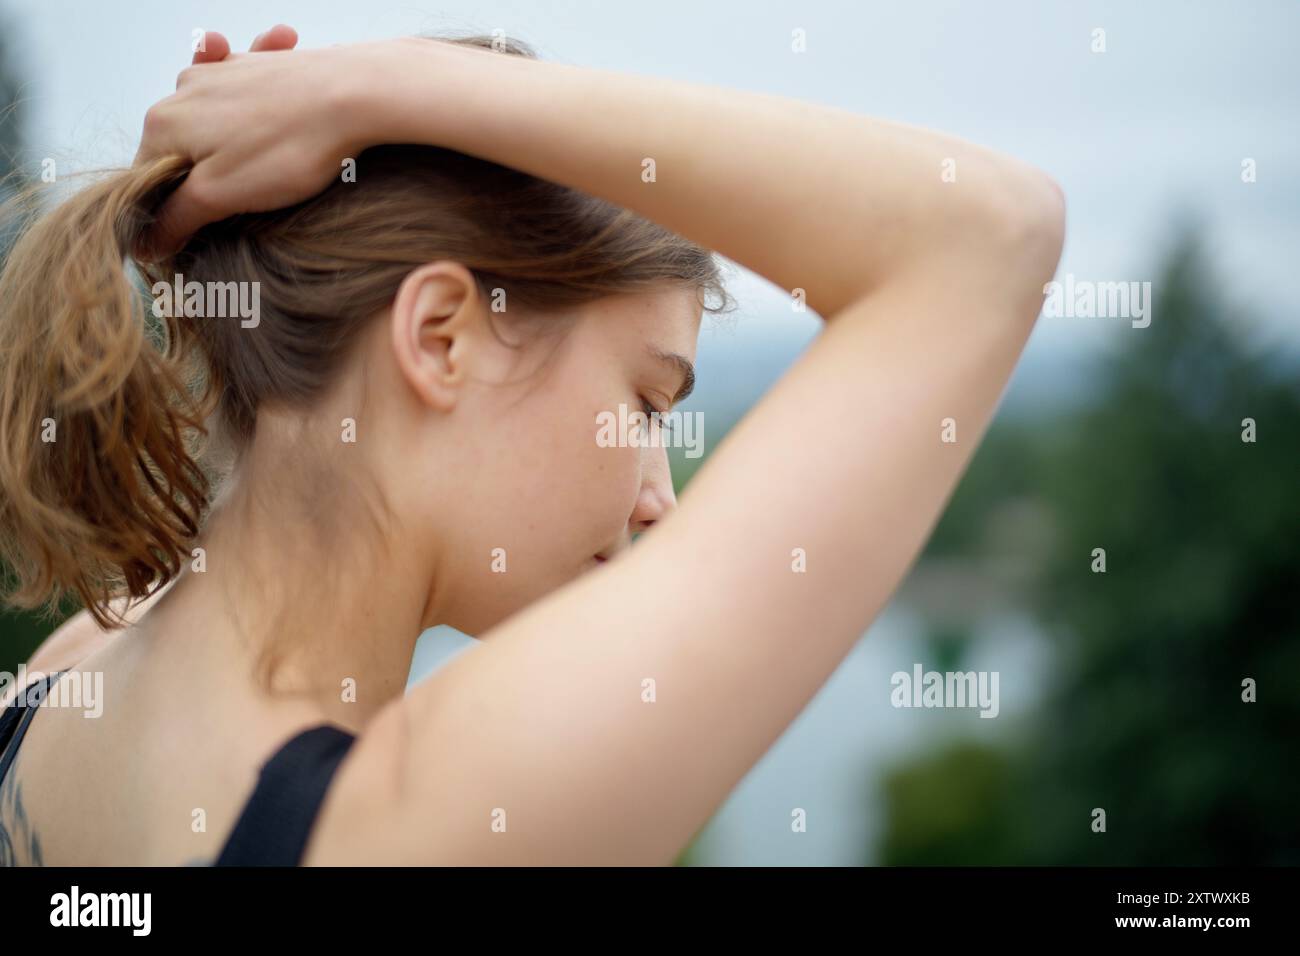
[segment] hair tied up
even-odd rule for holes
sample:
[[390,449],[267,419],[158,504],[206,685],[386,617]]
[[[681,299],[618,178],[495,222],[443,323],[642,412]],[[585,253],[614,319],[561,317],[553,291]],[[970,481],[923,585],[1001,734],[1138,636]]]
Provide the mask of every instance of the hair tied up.
[[[103,628],[121,625],[121,608],[109,604],[120,597],[142,598],[177,575],[207,506],[208,480],[194,458],[194,442],[206,434],[207,395],[196,391],[189,361],[190,345],[172,316],[154,320],[127,266],[164,195],[186,175],[187,165],[179,159],[163,159],[106,176],[34,220],[14,245],[0,275],[0,556],[11,568],[7,599],[16,606],[56,609],[66,595],[76,594]],[[17,201],[30,203],[39,185]]]

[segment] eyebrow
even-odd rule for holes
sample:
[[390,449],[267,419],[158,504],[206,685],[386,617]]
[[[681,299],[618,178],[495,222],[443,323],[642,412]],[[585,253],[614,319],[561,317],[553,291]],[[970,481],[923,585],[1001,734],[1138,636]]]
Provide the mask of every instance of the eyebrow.
[[664,351],[654,346],[648,346],[649,353],[657,359],[671,366],[679,372],[682,378],[682,382],[672,400],[674,405],[688,397],[694,389],[696,378],[694,366],[686,357],[678,353]]

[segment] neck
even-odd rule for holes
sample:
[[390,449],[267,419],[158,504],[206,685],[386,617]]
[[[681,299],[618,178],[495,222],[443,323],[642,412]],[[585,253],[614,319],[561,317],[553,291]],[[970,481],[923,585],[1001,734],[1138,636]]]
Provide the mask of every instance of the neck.
[[382,512],[358,484],[346,489],[291,485],[293,468],[270,473],[248,459],[223,490],[196,546],[202,550],[142,622],[152,657],[165,656],[170,667],[203,668],[219,692],[249,690],[271,703],[290,699],[355,732],[405,689],[415,644],[428,618],[428,555],[400,553],[383,534]]

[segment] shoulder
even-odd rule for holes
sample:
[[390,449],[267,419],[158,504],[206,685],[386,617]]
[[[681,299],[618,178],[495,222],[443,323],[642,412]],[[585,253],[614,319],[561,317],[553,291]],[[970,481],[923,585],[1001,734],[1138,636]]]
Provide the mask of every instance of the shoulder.
[[[26,663],[28,678],[24,685],[32,683],[43,675],[76,668],[83,660],[99,650],[121,633],[121,629],[103,630],[87,610],[82,610],[73,615],[56,628],[39,646]],[[136,622],[163,592],[165,588],[123,612],[129,624]],[[7,704],[24,689],[13,682],[0,697],[0,706]],[[126,609],[126,601],[113,602],[116,609]]]
[[46,638],[26,662],[27,678],[21,687],[16,681],[9,684],[0,699],[0,706],[8,705],[28,685],[34,683],[50,673],[71,669],[86,657],[103,646],[104,641],[112,632],[103,632],[87,612],[82,611],[68,619]]
[[72,616],[50,634],[34,653],[28,662],[28,669],[48,672],[70,668],[103,646],[105,640],[113,637],[118,632],[102,630],[86,610]]
[[404,772],[407,710],[400,698],[383,709],[356,738],[339,767],[322,802],[300,862],[305,866],[403,865],[433,863],[422,850],[420,835],[402,824],[404,806],[402,778]]

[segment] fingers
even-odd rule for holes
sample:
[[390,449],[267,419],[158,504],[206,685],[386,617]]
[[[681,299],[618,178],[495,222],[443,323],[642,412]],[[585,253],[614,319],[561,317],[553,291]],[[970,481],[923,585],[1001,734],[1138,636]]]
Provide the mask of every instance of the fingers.
[[194,51],[192,62],[193,65],[220,61],[230,54],[230,44],[223,35],[214,31],[206,31],[203,38],[200,49]]
[[163,203],[151,231],[141,240],[140,251],[141,257],[146,260],[155,261],[168,257],[181,249],[192,235],[203,226],[223,218],[227,214],[206,198],[205,175],[201,164],[190,171],[187,177]]
[[[298,35],[292,27],[284,24],[278,24],[255,37],[249,52],[273,52],[293,49],[298,41]],[[191,66],[220,62],[231,56],[231,47],[224,35],[215,31],[204,31],[198,48],[194,51]],[[158,148],[151,148],[143,141],[135,159],[137,163],[158,154]],[[177,90],[180,88],[189,71],[182,71],[177,81]]]
[[[293,49],[298,40],[298,35],[292,27],[282,24],[277,24],[267,31],[257,36],[250,47],[250,52],[273,52]],[[229,42],[221,33],[214,31],[205,31],[200,48],[193,53],[192,65],[220,62],[230,55],[231,49]]]
[[[139,242],[136,253],[143,261],[156,261],[174,254],[202,226],[223,218],[231,212],[220,208],[211,199],[211,190],[207,188],[205,166],[201,163],[192,169],[187,177],[164,202],[151,229]],[[278,24],[254,38],[249,53],[275,52],[293,49],[299,40],[294,28],[283,24]],[[223,35],[214,31],[205,31],[199,49],[194,52],[192,65],[215,63],[231,56],[230,44]],[[140,163],[169,150],[156,121],[150,130],[150,118],[147,114],[145,135],[134,161]]]
[[292,49],[296,45],[298,38],[296,31],[292,27],[282,24],[277,24],[269,30],[261,34],[253,41],[249,52],[272,52]]
[[[298,35],[292,27],[282,24],[277,24],[267,31],[257,36],[250,47],[250,52],[271,52],[293,49],[298,40]],[[217,62],[226,58],[232,52],[229,42],[221,33],[214,31],[205,31],[200,49],[194,52],[192,65]]]

